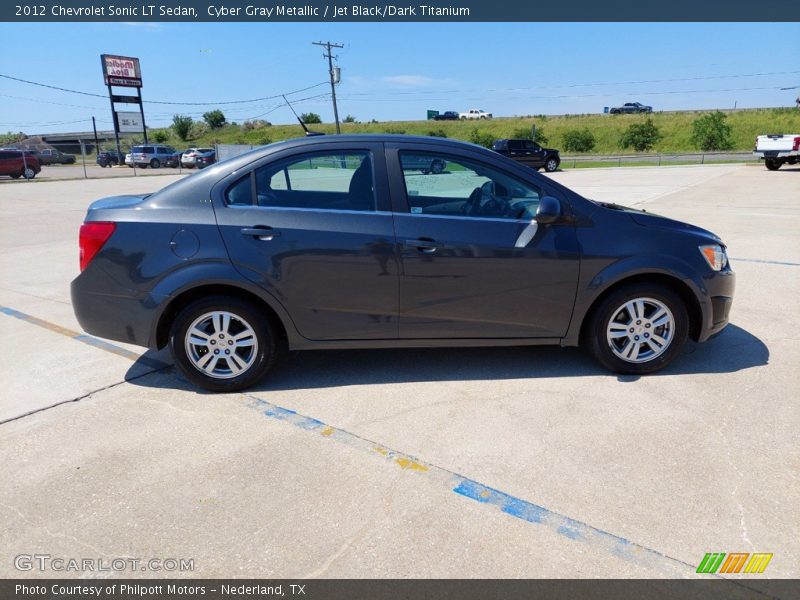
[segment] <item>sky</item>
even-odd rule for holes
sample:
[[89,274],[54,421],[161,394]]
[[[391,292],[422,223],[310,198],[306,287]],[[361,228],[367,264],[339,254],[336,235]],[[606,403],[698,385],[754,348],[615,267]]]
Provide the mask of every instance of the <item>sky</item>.
[[[463,111],[478,107],[499,116],[603,112],[603,107],[636,100],[660,110],[793,106],[800,91],[800,23],[613,24],[593,23],[303,23],[0,23],[0,74],[84,92],[105,95],[99,56],[103,53],[140,57],[146,120],[149,127],[167,126],[176,112],[199,118],[207,110],[221,108],[230,122],[262,117],[274,123],[294,122],[290,111],[273,99],[227,105],[212,103],[260,98],[295,91],[328,82],[327,61],[322,57],[323,49],[310,42],[331,40],[346,46],[336,51],[343,78],[337,89],[340,118],[350,114],[360,121],[425,119],[426,109]],[[108,99],[69,93],[0,78],[0,131],[23,131],[29,134],[91,130],[91,117],[96,116],[100,131],[112,128]],[[316,111],[326,123],[334,121],[329,84],[290,94],[298,112]],[[147,104],[148,100],[167,102],[211,102],[207,105]]]

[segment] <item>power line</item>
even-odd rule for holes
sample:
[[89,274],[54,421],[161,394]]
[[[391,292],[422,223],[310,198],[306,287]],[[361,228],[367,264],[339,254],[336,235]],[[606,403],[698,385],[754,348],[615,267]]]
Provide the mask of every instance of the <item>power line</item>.
[[[280,98],[284,95],[291,95],[299,93],[327,84],[327,82],[321,82],[316,84],[295,90],[274,95],[251,99],[213,102],[186,102],[184,101],[178,102],[158,100],[146,100],[145,103],[152,104],[179,105],[192,106],[201,106],[241,104],[250,103]],[[103,95],[60,87],[33,81],[23,79],[0,73],[0,77],[11,80],[31,85],[52,89],[63,92],[106,99],[108,97]]]

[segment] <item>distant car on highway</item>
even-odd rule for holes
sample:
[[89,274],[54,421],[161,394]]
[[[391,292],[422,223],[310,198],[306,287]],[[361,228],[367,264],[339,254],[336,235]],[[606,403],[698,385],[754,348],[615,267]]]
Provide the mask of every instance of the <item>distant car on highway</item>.
[[493,143],[492,150],[537,170],[543,167],[548,172],[553,172],[557,170],[560,164],[560,159],[559,150],[556,149],[544,148],[534,141],[522,139],[498,139]]
[[41,170],[40,162],[35,155],[28,151],[24,151],[16,149],[0,149],[0,176],[9,176],[15,179],[22,177],[26,179],[33,179]]
[[631,103],[626,103],[619,107],[612,107],[609,111],[610,114],[627,114],[650,113],[652,112],[652,107],[644,105],[638,102]]
[[195,159],[195,165],[198,169],[202,169],[215,163],[216,161],[216,154],[215,150],[208,150],[210,151],[203,152],[196,154]]
[[459,113],[456,111],[446,111],[442,113],[434,116],[434,120],[459,120]]
[[74,164],[77,158],[73,155],[64,153],[56,149],[46,148],[38,151],[38,158],[41,164],[45,165],[56,164]]
[[467,111],[459,113],[459,118],[463,120],[493,119],[492,113],[487,112],[481,109],[470,109]]
[[125,156],[122,152],[112,151],[102,151],[97,154],[96,163],[103,168],[123,164],[125,160]]

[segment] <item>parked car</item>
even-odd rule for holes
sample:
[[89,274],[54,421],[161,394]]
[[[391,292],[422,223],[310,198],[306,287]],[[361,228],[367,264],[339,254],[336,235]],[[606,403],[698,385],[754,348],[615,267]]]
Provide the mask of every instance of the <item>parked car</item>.
[[626,103],[619,107],[613,107],[609,110],[610,114],[627,114],[648,113],[652,113],[652,107],[643,105],[637,101],[632,103]]
[[74,164],[77,158],[73,155],[64,153],[56,149],[46,148],[38,151],[38,158],[41,164],[45,165],[54,164]]
[[29,152],[16,149],[0,149],[0,176],[9,176],[15,179],[22,177],[26,179],[33,179],[41,170],[40,163],[36,156]]
[[457,111],[446,111],[435,116],[434,115],[434,120],[459,120],[460,116]]
[[469,109],[468,111],[459,113],[459,118],[463,120],[486,119],[490,119],[493,117],[492,114],[482,110],[483,109]]
[[767,169],[772,170],[777,170],[784,164],[794,165],[800,161],[800,134],[773,134],[771,135],[761,135],[756,138],[754,150],[754,155],[763,160]]
[[165,162],[169,156],[175,152],[175,149],[166,145],[155,144],[153,145],[145,145],[135,146],[131,148],[131,153],[126,156],[126,164],[130,167],[134,166],[141,168],[145,168],[149,166],[152,168],[160,168]]
[[103,168],[122,164],[125,160],[125,155],[122,153],[115,150],[109,151],[102,151],[97,154],[96,163]]
[[446,167],[445,161],[435,156],[423,155],[412,155],[405,158],[402,164],[403,171],[420,171],[424,174],[432,173],[437,174],[443,173]]
[[181,166],[181,159],[183,152],[181,151],[175,151],[167,157],[164,163],[164,166],[172,168],[177,168]]
[[216,161],[216,154],[215,150],[209,150],[211,151],[197,153],[195,157],[195,165],[198,169],[202,169],[215,163]]
[[[72,304],[79,323],[89,334],[153,348],[169,347],[180,372],[193,384],[212,391],[237,391],[258,382],[274,364],[279,348],[309,349],[468,346],[582,345],[605,367],[617,373],[644,374],[663,368],[679,356],[688,338],[701,342],[722,331],[728,322],[735,281],[722,240],[706,230],[640,210],[589,200],[507,157],[465,142],[431,137],[376,135],[313,136],[264,146],[167,186],[154,194],[110,197],[91,204],[80,232],[80,273],[71,285]],[[403,167],[420,162],[420,155],[445,161],[446,173],[421,175]]]
[[198,155],[201,154],[213,151],[213,148],[188,148],[183,154],[181,159],[181,163],[183,167],[187,168],[191,168],[195,167],[195,160]]
[[499,139],[494,141],[492,148],[495,151],[514,160],[537,170],[543,168],[548,172],[553,172],[557,170],[560,164],[560,160],[559,149],[544,148],[534,141],[521,139]]

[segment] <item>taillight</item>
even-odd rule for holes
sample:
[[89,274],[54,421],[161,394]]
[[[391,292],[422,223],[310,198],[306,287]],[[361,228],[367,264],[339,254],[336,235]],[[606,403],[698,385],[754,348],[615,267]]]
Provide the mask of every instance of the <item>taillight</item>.
[[800,136],[794,138],[792,150],[796,151],[800,150]]
[[83,271],[115,231],[116,224],[112,222],[87,222],[81,225],[79,237],[80,257],[80,270]]

